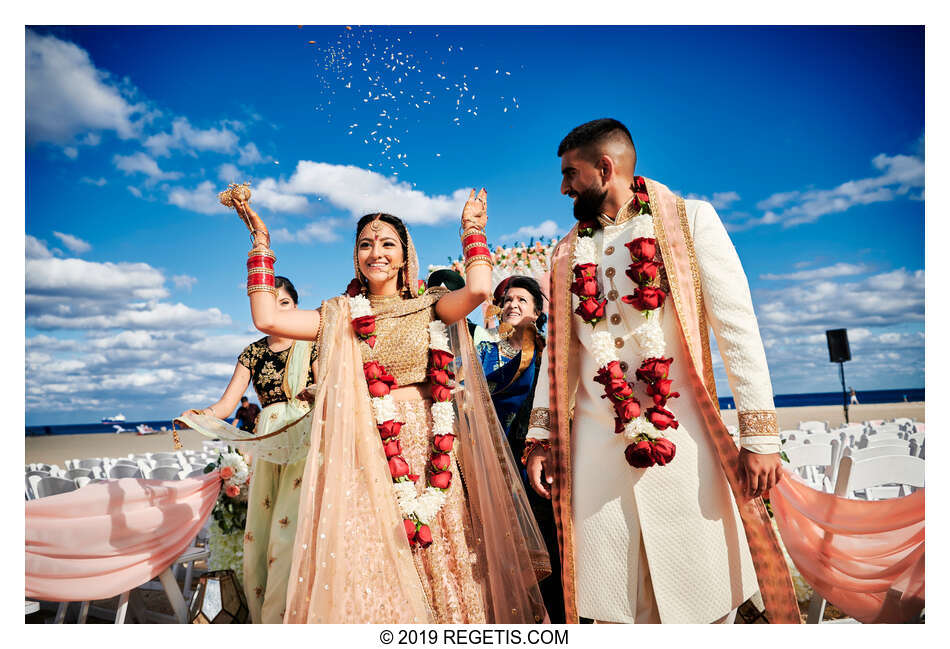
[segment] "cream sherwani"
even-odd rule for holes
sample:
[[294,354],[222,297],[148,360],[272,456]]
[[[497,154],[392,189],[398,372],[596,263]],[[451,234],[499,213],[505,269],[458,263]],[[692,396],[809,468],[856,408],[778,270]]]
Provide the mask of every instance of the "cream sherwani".
[[[707,623],[723,617],[759,589],[743,527],[715,449],[706,434],[698,408],[688,397],[671,399],[667,405],[681,425],[663,432],[676,446],[676,457],[667,466],[636,470],[625,462],[623,437],[614,433],[613,411],[604,395],[603,386],[593,380],[598,368],[590,347],[594,329],[575,315],[573,325],[583,353],[569,362],[578,364],[579,376],[573,402],[572,450],[577,609],[580,616],[611,622]],[[778,437],[755,435],[755,414],[774,410],[768,370],[746,280],[738,256],[714,208],[705,201],[686,200],[686,213],[701,277],[706,314],[716,336],[743,427],[742,446],[760,454],[779,452]],[[608,300],[606,318],[595,330],[609,331],[629,380],[635,380],[634,373],[644,356],[632,332],[644,317],[619,298],[633,293],[635,285],[624,272],[632,260],[625,246],[652,216],[642,215],[599,229],[592,238],[601,256],[598,279]],[[674,389],[686,394],[686,350],[677,329],[671,301],[659,309],[666,345],[665,356],[674,358],[670,373]],[[534,408],[547,408],[549,397],[546,350],[534,399]],[[550,432],[534,426],[527,437],[545,439]],[[637,381],[636,395],[646,409],[651,404]]]

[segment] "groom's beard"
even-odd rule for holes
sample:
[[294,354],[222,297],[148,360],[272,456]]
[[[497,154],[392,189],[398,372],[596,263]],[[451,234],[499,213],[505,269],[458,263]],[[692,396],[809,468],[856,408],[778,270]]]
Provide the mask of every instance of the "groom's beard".
[[602,208],[608,194],[606,189],[601,192],[593,185],[578,194],[573,206],[573,211],[574,215],[577,220],[592,219],[597,219],[602,212]]

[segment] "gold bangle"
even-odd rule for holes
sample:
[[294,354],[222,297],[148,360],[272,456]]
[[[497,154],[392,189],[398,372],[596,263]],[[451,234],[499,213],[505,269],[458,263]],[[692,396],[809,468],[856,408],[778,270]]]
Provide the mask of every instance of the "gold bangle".
[[252,250],[248,253],[248,257],[251,258],[257,256],[264,256],[276,260],[276,256],[273,251],[268,248],[252,248]]
[[467,268],[477,262],[480,263],[485,263],[489,265],[489,266],[493,266],[492,258],[488,255],[475,255],[465,259],[465,267]]
[[254,274],[262,274],[274,276],[275,272],[274,270],[266,267],[254,267],[248,270],[248,277]]
[[537,447],[541,447],[546,451],[550,451],[551,445],[549,440],[539,440],[528,438],[521,458],[521,464],[525,467],[529,457]]
[[464,239],[470,236],[478,234],[479,235],[485,235],[485,230],[481,228],[471,228],[464,231],[461,225],[459,229],[461,239]]
[[275,287],[263,284],[258,284],[256,285],[251,285],[247,287],[247,293],[249,296],[253,293],[262,292],[267,292],[271,293],[276,297],[278,292]]

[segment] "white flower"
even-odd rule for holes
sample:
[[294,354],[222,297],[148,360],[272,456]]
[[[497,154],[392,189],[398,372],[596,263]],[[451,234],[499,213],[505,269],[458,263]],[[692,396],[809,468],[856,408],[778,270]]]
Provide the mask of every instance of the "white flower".
[[433,433],[443,435],[453,433],[454,413],[454,408],[452,402],[437,402],[432,404],[431,411],[433,422]]
[[649,238],[655,238],[655,232],[652,215],[642,214],[630,220],[630,241],[642,237]]
[[644,358],[661,357],[665,355],[665,337],[661,325],[659,324],[658,312],[652,317],[648,319],[633,332],[633,337],[637,342]]
[[611,362],[618,359],[613,339],[609,332],[601,331],[592,334],[591,344],[592,348],[592,353],[599,368],[605,367]]
[[415,513],[418,519],[423,523],[428,524],[434,519],[444,504],[446,498],[446,494],[440,490],[430,486],[416,500],[416,506]]
[[445,351],[451,353],[446,325],[440,320],[436,319],[429,323],[429,348]]
[[598,264],[598,257],[597,250],[592,237],[577,237],[574,256],[574,265],[580,265],[589,263]]
[[230,534],[224,534],[215,522],[210,526],[209,541],[209,548],[210,554],[208,562],[210,570],[221,570],[230,569],[235,571],[239,580],[243,581],[243,531],[239,530]]
[[395,404],[391,395],[382,396],[371,399],[377,424],[382,424],[388,421],[395,419],[396,413]]
[[371,304],[367,298],[362,295],[359,295],[348,298],[350,309],[351,320],[361,317],[373,315]]
[[401,515],[405,518],[409,517],[415,512],[417,496],[415,486],[412,481],[393,482],[393,488]]

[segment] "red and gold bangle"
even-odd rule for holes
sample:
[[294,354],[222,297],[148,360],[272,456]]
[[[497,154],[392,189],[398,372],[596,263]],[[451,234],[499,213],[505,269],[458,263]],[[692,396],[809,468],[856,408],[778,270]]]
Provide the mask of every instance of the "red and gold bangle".
[[470,245],[468,244],[478,243],[487,245],[487,239],[483,234],[478,235],[473,235],[462,238],[462,245],[465,246]]
[[[475,254],[489,254],[490,252],[485,242],[475,242],[464,245],[463,252],[464,255]],[[486,251],[484,253],[478,252],[469,253],[469,251],[474,249]]]
[[465,259],[465,268],[467,269],[471,266],[477,264],[485,264],[493,267],[493,263],[490,255],[484,254],[476,255],[470,256]]
[[265,284],[257,284],[253,285],[248,285],[247,289],[247,293],[249,296],[253,293],[262,292],[268,292],[272,294],[276,297],[277,293],[277,289],[273,286]]
[[526,466],[528,458],[535,449],[540,446],[546,451],[550,451],[550,441],[545,439],[543,440],[531,439],[527,439],[521,459],[521,465]]

